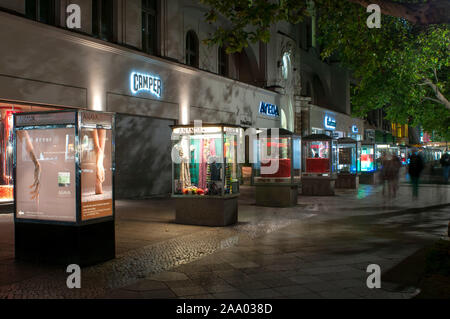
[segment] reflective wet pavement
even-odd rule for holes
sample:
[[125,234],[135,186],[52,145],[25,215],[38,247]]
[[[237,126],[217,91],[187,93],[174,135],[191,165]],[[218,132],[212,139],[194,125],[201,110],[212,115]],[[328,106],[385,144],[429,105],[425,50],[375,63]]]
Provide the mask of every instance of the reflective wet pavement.
[[339,191],[335,197],[299,197],[299,206],[281,209],[255,206],[252,187],[243,187],[240,202],[239,225],[226,228],[209,228],[173,224],[173,205],[170,200],[117,201],[117,244],[118,258],[109,262],[82,270],[82,289],[70,290],[66,287],[67,274],[61,269],[13,262],[12,215],[0,215],[0,298],[213,298],[410,298],[414,291],[392,292],[390,286],[383,283],[382,290],[371,290],[366,287],[366,266],[372,263],[379,264],[384,272],[430,241],[434,240],[445,233],[449,218],[449,208],[433,208],[420,211],[420,208],[450,203],[450,187],[426,185],[422,187],[420,200],[412,202],[409,185],[402,183],[397,200],[384,201],[380,187],[363,186],[357,191]]

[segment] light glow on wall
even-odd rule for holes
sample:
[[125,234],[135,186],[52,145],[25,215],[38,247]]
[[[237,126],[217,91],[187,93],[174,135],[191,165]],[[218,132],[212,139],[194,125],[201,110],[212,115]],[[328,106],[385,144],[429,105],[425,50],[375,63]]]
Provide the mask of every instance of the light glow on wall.
[[94,95],[93,102],[93,107],[92,109],[96,111],[103,111],[102,99],[100,94],[98,93]]

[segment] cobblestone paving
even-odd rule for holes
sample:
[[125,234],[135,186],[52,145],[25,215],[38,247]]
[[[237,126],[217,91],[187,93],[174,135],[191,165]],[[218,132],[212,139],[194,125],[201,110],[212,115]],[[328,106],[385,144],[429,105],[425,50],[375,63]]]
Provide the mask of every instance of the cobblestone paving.
[[21,282],[6,286],[0,287],[0,298],[93,298],[104,295],[110,289],[120,287],[131,284],[150,274],[160,272],[195,260],[212,253],[235,245],[244,238],[251,239],[275,231],[288,225],[299,218],[306,218],[311,215],[298,213],[290,218],[288,213],[274,218],[267,217],[255,223],[247,223],[228,228],[215,228],[165,241],[127,252],[120,255],[114,260],[92,267],[87,267],[82,270],[82,289],[69,290],[66,285],[67,275],[64,271],[59,270]]

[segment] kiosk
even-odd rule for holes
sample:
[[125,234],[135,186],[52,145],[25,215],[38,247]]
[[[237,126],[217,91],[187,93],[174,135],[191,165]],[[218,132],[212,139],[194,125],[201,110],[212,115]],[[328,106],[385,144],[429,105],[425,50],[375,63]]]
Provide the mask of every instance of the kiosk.
[[257,135],[256,146],[256,158],[254,161],[252,173],[252,183],[255,187],[256,201],[256,205],[260,206],[279,207],[287,207],[297,205],[298,190],[300,179],[301,158],[300,153],[300,137],[287,130],[278,128],[265,130],[261,132]]
[[302,138],[302,178],[301,182],[303,195],[324,196],[335,194],[335,185],[336,177],[334,173],[332,152],[333,140],[330,136],[323,134],[312,134]]
[[344,138],[339,138],[337,141],[337,178],[335,187],[338,188],[357,189],[359,184],[359,174],[358,170],[359,152],[358,142],[351,138],[346,137]]
[[198,127],[193,125],[178,125],[172,126],[172,130],[173,190],[172,196],[176,203],[176,222],[182,224],[209,226],[224,226],[235,224],[238,218],[239,175],[238,150],[243,133],[242,128],[238,126],[219,124],[204,124]]
[[360,166],[360,171],[359,182],[362,184],[370,184],[372,185],[377,183],[376,174],[377,168],[377,164],[375,160],[376,148],[376,144],[372,142],[368,141],[364,141],[361,143]]
[[114,191],[114,114],[79,110],[81,111],[57,111],[34,113],[22,113],[14,115],[15,146],[14,150],[15,246],[15,255],[17,259],[48,263],[89,265],[115,258]]

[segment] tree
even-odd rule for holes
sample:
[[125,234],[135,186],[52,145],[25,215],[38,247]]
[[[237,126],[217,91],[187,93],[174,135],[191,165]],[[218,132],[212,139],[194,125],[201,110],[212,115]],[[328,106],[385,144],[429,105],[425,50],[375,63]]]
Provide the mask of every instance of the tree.
[[[315,6],[318,18],[318,31],[322,59],[337,56],[341,64],[351,70],[358,83],[352,90],[352,106],[356,115],[363,116],[372,109],[383,108],[387,111],[387,119],[400,123],[414,125],[422,125],[424,129],[429,131],[436,130],[440,136],[450,139],[449,71],[450,30],[448,25],[450,4],[448,0],[423,1],[411,0],[394,1],[356,0],[315,0]],[[229,25],[218,27],[216,32],[208,39],[206,43],[216,43],[227,46],[228,53],[241,51],[249,42],[270,41],[270,27],[278,22],[285,21],[297,24],[310,14],[311,3],[306,0],[280,0],[276,3],[263,0],[201,0],[212,7],[205,17],[208,22],[215,23],[220,15],[229,20]],[[382,15],[381,28],[369,29],[366,24],[369,15],[364,7],[370,3],[380,4]]]

